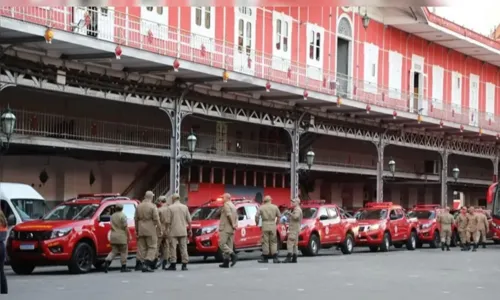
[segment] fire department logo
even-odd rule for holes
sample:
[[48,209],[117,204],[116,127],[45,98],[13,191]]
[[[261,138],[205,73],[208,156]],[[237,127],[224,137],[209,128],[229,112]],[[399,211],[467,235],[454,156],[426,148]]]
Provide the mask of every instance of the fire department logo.
[[244,237],[245,237],[246,233],[246,232],[245,228],[242,228],[241,231],[241,236]]
[[329,234],[329,229],[327,226],[325,229],[325,234]]
[[396,225],[395,227],[395,233],[399,232],[398,231],[398,227]]

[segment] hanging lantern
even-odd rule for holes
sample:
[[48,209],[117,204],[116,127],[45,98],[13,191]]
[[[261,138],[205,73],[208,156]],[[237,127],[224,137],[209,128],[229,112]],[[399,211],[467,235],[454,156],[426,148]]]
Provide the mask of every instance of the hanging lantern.
[[371,107],[368,103],[366,106],[366,113],[369,114],[371,110]]
[[44,36],[46,43],[51,44],[54,36],[54,34],[51,28],[47,28],[45,32]]
[[453,108],[452,113],[452,117],[456,116],[455,115],[455,110]]
[[122,51],[122,49],[120,45],[117,45],[115,49],[116,60],[117,58],[118,60],[121,59]]
[[200,53],[202,57],[205,57],[206,55],[206,46],[205,48],[204,44],[202,44],[201,47]]
[[222,75],[223,81],[224,82],[228,82],[229,77],[229,73],[225,70],[224,70]]
[[89,176],[89,184],[91,187],[94,183],[96,179],[94,175],[93,170],[91,170]]
[[479,130],[479,135],[480,137],[483,133],[483,129],[481,127]]
[[340,107],[342,103],[342,99],[340,98],[338,98],[337,103],[337,107]]
[[323,78],[323,85],[322,83],[324,89],[325,87],[326,89],[327,83],[327,79],[325,75]]
[[422,115],[418,114],[417,119],[418,124],[420,124],[422,121]]
[[452,170],[452,175],[454,179],[455,182],[457,182],[460,172],[459,168],[456,165]]
[[460,125],[460,131],[462,134],[464,130],[464,126],[462,125]]
[[358,86],[354,85],[353,90],[353,95],[356,95],[357,93],[357,87]]
[[395,111],[393,111],[393,119],[396,119],[397,117],[397,112]]
[[188,150],[191,154],[192,156],[192,152],[193,154],[196,148],[197,139],[192,130],[190,134],[187,138]]
[[441,120],[439,124],[441,129],[442,127],[443,129],[444,122]]
[[150,28],[147,35],[148,37],[148,42],[151,43],[153,42],[153,33],[151,29]]
[[382,102],[383,101],[385,101],[385,95],[384,91],[381,95]]
[[248,56],[247,61],[247,67],[250,69],[252,66],[252,60],[250,56]]
[[431,102],[430,107],[430,112],[434,112],[433,111],[434,106]]
[[309,169],[311,169],[312,166],[314,162],[315,154],[312,150],[309,150],[306,155],[306,163]]
[[389,169],[393,177],[394,177],[396,168],[396,162],[392,159],[388,162],[389,168]]
[[178,59],[175,59],[172,66],[173,66],[173,70],[176,72],[178,72],[180,65],[180,61],[179,63]]
[[368,16],[366,12],[365,12],[364,16],[362,18],[362,22],[363,26],[365,29],[365,31],[368,27],[370,22],[370,18]]
[[290,79],[292,75],[292,70],[290,66],[287,71],[287,75],[288,79]]
[[40,181],[43,185],[49,180],[49,176],[46,170],[47,169],[43,169],[40,173],[39,175],[39,179]]
[[265,86],[266,90],[266,92],[270,92],[271,87],[271,83],[268,81],[267,81]]
[[488,121],[488,125],[491,126],[492,122],[491,118],[489,118]]
[[306,100],[307,100],[308,96],[308,94],[307,90],[304,90],[303,95],[303,99]]

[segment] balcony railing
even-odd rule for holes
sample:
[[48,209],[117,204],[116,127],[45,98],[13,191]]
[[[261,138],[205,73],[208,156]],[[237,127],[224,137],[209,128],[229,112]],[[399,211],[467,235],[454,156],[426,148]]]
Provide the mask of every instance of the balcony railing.
[[[166,129],[123,123],[105,121],[87,118],[81,118],[64,115],[51,114],[22,110],[12,110],[17,119],[16,123],[15,134],[25,136],[49,138],[79,142],[89,142],[150,148],[165,150],[170,149],[171,131]],[[226,156],[261,159],[279,161],[289,161],[291,149],[287,145],[253,140],[240,139],[230,136],[221,139],[214,134],[204,133],[195,133],[198,139],[196,152]],[[376,154],[371,158],[366,155],[362,157],[357,157],[351,153],[342,153],[334,150],[315,147],[316,156],[314,164],[369,169],[376,169]],[[482,178],[487,179],[491,178],[488,171],[478,168],[471,168],[463,166],[463,178]],[[396,158],[398,172],[419,173],[414,165],[401,163],[405,158]],[[187,137],[190,132],[182,132],[181,149],[187,152]]]
[[[424,95],[418,95],[408,91],[392,89],[356,78],[334,73],[329,70],[317,68],[294,61],[287,60],[251,50],[240,52],[237,45],[221,40],[209,38],[157,23],[115,10],[106,10],[105,15],[110,21],[100,21],[98,29],[93,26],[74,27],[79,20],[85,21],[85,10],[81,8],[74,8],[78,16],[73,23],[73,10],[68,7],[55,8],[35,7],[0,7],[0,15],[75,33],[91,36],[103,40],[160,54],[219,68],[230,71],[244,73],[268,80],[326,94],[352,99],[365,103],[369,106],[379,106],[411,113],[422,116],[424,123],[426,116],[442,120],[445,127],[447,122],[473,126],[486,130],[500,131],[500,116],[471,108],[461,107],[424,97],[428,91],[424,89]],[[143,30],[147,24],[152,31]],[[95,14],[105,14],[101,10]],[[444,102],[451,102],[449,98]]]

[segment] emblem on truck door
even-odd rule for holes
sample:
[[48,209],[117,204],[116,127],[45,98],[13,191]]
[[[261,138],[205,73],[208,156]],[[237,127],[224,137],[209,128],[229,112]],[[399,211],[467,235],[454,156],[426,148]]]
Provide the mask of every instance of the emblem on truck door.
[[241,231],[241,236],[244,237],[245,237],[246,233],[246,232],[245,228],[242,228]]

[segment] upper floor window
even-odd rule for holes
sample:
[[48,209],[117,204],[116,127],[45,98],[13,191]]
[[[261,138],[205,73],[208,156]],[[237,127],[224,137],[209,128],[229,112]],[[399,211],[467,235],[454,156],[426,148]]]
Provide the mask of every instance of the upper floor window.
[[196,7],[195,10],[196,10],[195,23],[198,26],[203,27],[206,29],[211,29],[212,23],[211,25],[211,20],[212,8],[210,7]]
[[289,16],[283,13],[277,11],[273,11],[273,56],[272,65],[273,69],[280,70],[286,72],[290,66],[291,56],[292,36],[292,23],[293,19]]
[[310,32],[309,51],[309,59],[319,61],[321,56],[321,45],[322,47],[321,40],[321,33],[320,33],[313,30]]
[[249,56],[251,52],[252,38],[252,22],[243,20],[244,19],[240,19],[238,22],[238,50],[241,54],[244,48],[246,52]]
[[241,14],[247,15],[251,17],[253,15],[253,11],[252,8],[248,7],[239,7],[238,9]]
[[276,45],[275,43],[276,50],[286,53],[289,51],[289,44],[288,29],[290,24],[286,21],[281,19],[277,19],[276,22],[275,29],[276,27]]

